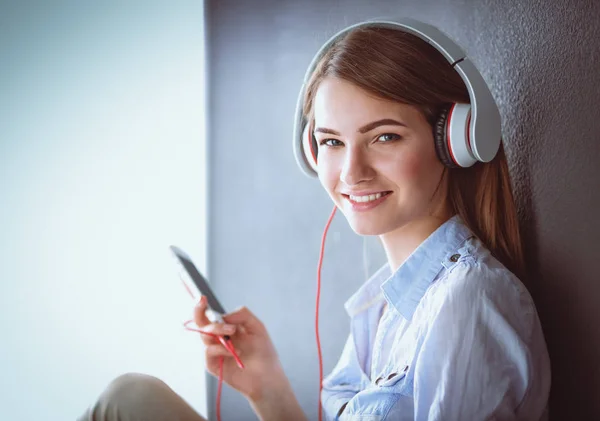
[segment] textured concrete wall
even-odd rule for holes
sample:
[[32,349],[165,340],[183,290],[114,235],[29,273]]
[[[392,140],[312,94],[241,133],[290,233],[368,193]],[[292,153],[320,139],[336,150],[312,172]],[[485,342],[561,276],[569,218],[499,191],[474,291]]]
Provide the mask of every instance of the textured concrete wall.
[[[313,329],[316,263],[321,232],[332,204],[317,182],[301,175],[293,159],[290,140],[295,102],[304,71],[316,49],[336,30],[365,18],[406,15],[437,25],[463,46],[490,86],[503,117],[503,133],[527,244],[527,253],[535,275],[529,286],[538,306],[552,359],[553,377],[550,412],[552,420],[600,419],[600,277],[597,266],[599,259],[600,215],[600,112],[597,105],[600,92],[600,2],[587,1],[457,1],[443,0],[375,1],[236,1],[216,0],[207,2],[209,91],[209,271],[227,308],[246,304],[267,324],[299,399],[310,419],[317,417],[318,363]],[[365,279],[362,261],[362,240],[352,233],[341,216],[334,222],[327,247],[322,290],[322,339],[325,373],[331,370],[339,355],[349,326],[342,304]],[[222,419],[255,419],[244,399],[225,387]],[[214,406],[217,382],[213,382],[208,404]]]

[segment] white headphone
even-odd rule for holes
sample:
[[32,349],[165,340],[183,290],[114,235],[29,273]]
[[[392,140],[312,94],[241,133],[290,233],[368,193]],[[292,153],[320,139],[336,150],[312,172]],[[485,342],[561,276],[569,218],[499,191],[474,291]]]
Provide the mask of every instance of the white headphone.
[[460,75],[466,85],[470,98],[470,104],[455,103],[441,112],[434,127],[434,138],[438,157],[447,167],[469,167],[478,162],[491,162],[499,149],[501,138],[501,122],[499,110],[484,79],[460,47],[438,29],[428,24],[409,18],[402,18],[397,20],[380,20],[368,21],[352,25],[342,30],[329,39],[319,50],[312,60],[307,70],[297,101],[294,125],[293,146],[296,160],[302,171],[310,177],[317,177],[317,145],[303,112],[303,104],[306,86],[317,64],[332,45],[350,31],[360,27],[379,27],[399,30],[415,35],[429,43],[439,51]]

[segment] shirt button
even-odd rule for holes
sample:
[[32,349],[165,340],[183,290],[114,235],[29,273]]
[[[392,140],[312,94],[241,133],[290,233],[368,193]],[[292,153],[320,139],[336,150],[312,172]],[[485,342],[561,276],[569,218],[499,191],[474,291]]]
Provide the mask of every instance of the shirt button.
[[457,262],[458,260],[461,256],[460,254],[455,254],[451,256],[450,259],[451,262]]

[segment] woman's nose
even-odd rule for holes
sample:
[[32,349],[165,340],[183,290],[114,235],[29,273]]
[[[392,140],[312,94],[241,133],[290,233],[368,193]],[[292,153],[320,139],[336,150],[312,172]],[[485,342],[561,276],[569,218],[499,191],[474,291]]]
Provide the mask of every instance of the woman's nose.
[[345,157],[342,169],[340,175],[340,180],[347,185],[355,185],[363,181],[368,181],[374,177],[375,171],[368,159],[365,152],[357,148],[348,148]]

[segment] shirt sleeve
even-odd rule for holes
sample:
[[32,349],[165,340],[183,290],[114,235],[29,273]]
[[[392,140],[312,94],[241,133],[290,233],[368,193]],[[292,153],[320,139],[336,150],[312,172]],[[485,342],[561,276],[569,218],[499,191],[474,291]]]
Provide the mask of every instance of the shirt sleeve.
[[530,343],[532,314],[535,310],[528,294],[524,292],[506,275],[496,273],[491,269],[460,262],[448,277],[441,280],[435,298],[427,305],[428,323],[419,352],[414,363],[414,413],[416,421],[507,420],[517,420],[517,409],[527,393],[532,377]]
[[354,350],[354,342],[351,332],[348,337],[341,355],[334,369],[323,381],[321,398],[326,420],[338,420],[343,408],[361,389],[361,374],[360,367],[356,359],[356,354]]

